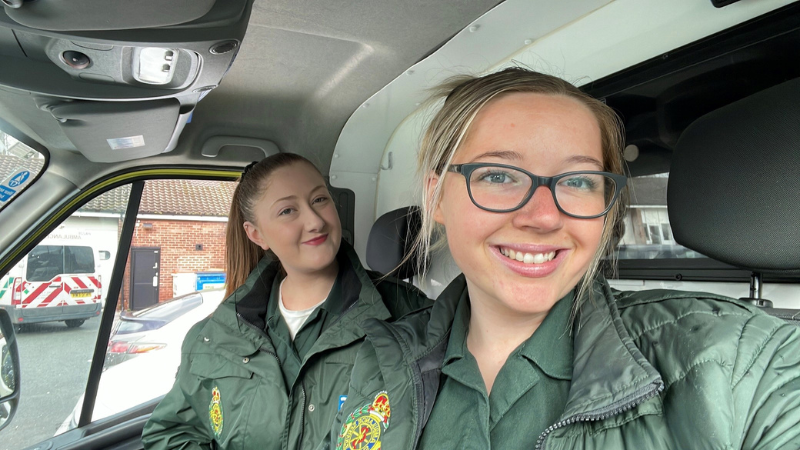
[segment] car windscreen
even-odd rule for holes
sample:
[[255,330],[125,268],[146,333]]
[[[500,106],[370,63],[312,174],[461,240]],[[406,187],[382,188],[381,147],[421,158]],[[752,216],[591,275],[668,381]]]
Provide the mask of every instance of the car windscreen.
[[198,293],[193,293],[188,295],[176,298],[130,314],[121,316],[121,320],[118,328],[116,329],[115,334],[126,334],[159,328],[164,325],[172,321],[202,304],[202,296]]

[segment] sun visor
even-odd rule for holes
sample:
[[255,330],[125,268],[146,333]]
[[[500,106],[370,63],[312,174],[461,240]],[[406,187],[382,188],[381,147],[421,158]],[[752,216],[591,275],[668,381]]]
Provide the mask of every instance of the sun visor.
[[59,122],[62,129],[67,137],[86,158],[94,162],[117,162],[152,156],[171,150],[189,114],[181,114],[179,101],[175,99],[164,99],[160,100],[137,102],[102,102],[78,101],[53,105],[47,108]]
[[4,1],[6,14],[13,20],[25,26],[42,30],[65,31],[116,30],[161,27],[186,23],[197,19],[208,13],[214,5],[215,0],[135,0],[58,0],[14,1]]

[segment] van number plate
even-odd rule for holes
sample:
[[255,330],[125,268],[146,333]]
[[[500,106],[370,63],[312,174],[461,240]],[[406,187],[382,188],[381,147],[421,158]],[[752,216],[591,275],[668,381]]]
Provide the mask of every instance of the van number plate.
[[91,297],[94,291],[90,290],[72,290],[69,295],[73,298],[82,298]]

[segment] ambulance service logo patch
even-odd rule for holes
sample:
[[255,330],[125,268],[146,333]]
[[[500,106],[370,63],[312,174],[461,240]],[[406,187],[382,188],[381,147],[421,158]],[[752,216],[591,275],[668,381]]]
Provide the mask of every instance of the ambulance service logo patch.
[[218,387],[216,385],[212,391],[212,398],[209,407],[209,418],[215,437],[219,437],[222,431],[223,425],[223,416],[221,399],[221,395]]
[[380,392],[371,404],[367,404],[347,416],[337,440],[337,450],[381,450],[381,435],[388,427],[391,413],[388,395],[384,392]]

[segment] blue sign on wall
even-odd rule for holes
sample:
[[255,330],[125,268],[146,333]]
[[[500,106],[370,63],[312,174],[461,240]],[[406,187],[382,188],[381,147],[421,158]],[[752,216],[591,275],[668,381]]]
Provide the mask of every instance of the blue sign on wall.
[[196,286],[196,290],[201,291],[201,290],[219,288],[223,286],[226,278],[226,274],[222,272],[201,272],[197,273]]

